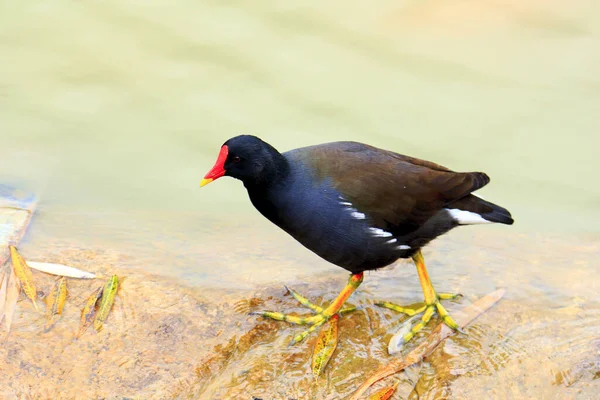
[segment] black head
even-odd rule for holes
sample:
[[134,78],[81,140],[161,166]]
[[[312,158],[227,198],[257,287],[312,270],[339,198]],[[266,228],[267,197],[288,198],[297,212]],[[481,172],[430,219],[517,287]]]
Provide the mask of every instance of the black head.
[[241,135],[230,139],[224,143],[214,166],[205,176],[200,185],[203,186],[222,176],[229,176],[241,180],[246,187],[263,185],[271,183],[287,173],[287,163],[284,157],[273,147],[256,136],[248,135]]

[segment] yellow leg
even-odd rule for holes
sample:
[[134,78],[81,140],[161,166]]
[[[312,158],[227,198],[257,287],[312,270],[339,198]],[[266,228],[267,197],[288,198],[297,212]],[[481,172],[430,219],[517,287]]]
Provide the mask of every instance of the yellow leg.
[[339,313],[343,313],[355,310],[355,307],[351,307],[342,309],[343,305],[356,289],[363,282],[363,272],[350,276],[348,283],[332,303],[326,308],[313,304],[303,296],[293,290],[287,289],[297,301],[313,311],[315,315],[307,317],[303,317],[287,315],[283,313],[267,311],[249,313],[252,315],[260,315],[264,317],[296,324],[308,324],[312,326],[309,329],[295,336],[291,344],[297,343],[301,341],[312,332],[329,320],[332,316]]
[[413,260],[416,266],[425,299],[425,304],[429,305],[434,304],[437,299],[435,291],[431,283],[428,272],[425,265],[424,259],[420,250],[413,256]]
[[[421,330],[426,326],[436,311],[445,324],[451,328],[456,330],[460,330],[459,326],[450,316],[439,300],[445,300],[454,299],[461,296],[460,294],[442,293],[437,294],[432,285],[421,251],[420,250],[412,257],[416,266],[422,288],[424,295],[424,303],[416,307],[404,307],[388,302],[382,302],[376,303],[376,305],[394,310],[412,316],[423,313],[419,321],[413,324],[409,332],[405,334],[403,338],[405,343],[411,339]],[[411,317],[410,324],[414,321]]]

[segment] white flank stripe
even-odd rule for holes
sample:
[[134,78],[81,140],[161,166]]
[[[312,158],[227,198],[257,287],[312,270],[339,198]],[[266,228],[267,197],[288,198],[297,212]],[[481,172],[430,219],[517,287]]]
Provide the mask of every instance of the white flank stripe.
[[446,209],[449,213],[451,217],[461,225],[475,224],[492,223],[483,218],[478,214],[471,212],[458,209]]
[[393,235],[391,233],[386,231],[379,228],[369,228],[369,229],[374,236],[379,237],[389,237]]
[[367,216],[363,213],[357,211],[356,209],[352,207],[352,203],[347,201],[344,197],[340,196],[339,195],[340,203],[340,204],[346,206],[352,217],[353,217],[357,219],[365,219]]
[[399,250],[407,250],[411,248],[410,246],[405,245],[401,245],[396,248]]
[[365,214],[356,211],[352,211],[351,214],[351,216],[357,219],[364,219],[366,218]]
[[398,240],[395,238],[389,240],[385,243],[394,243]]

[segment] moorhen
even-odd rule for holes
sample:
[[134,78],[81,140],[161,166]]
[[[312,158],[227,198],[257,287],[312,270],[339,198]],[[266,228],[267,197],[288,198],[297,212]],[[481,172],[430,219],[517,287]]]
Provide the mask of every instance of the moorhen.
[[345,302],[362,282],[364,271],[382,268],[401,258],[412,258],[416,265],[425,299],[424,304],[417,309],[402,307],[386,302],[377,304],[411,315],[422,314],[421,318],[403,337],[404,344],[427,324],[436,310],[446,325],[454,329],[459,328],[441,304],[439,300],[452,299],[457,295],[436,292],[431,283],[420,249],[433,239],[460,225],[488,223],[512,224],[513,220],[509,211],[472,194],[490,181],[489,177],[483,172],[462,173],[453,171],[440,165],[356,142],[335,142],[296,149],[282,153],[256,136],[242,135],[230,139],[223,144],[215,164],[199,185],[203,186],[225,175],[242,180],[252,203],[258,211],[320,257],[351,272],[349,282],[334,301],[325,308],[313,304],[294,290],[289,291],[300,303],[310,308],[316,314],[309,317],[292,316],[270,311],[255,313],[270,318],[297,324],[310,324],[311,328],[295,336],[292,342],[299,342],[335,314],[340,312]]

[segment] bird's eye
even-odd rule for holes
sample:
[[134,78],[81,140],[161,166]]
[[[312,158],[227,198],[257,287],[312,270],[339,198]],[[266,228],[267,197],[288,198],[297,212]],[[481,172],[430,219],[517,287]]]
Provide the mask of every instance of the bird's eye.
[[235,163],[239,163],[241,160],[242,159],[238,156],[234,156],[232,159],[233,162]]

